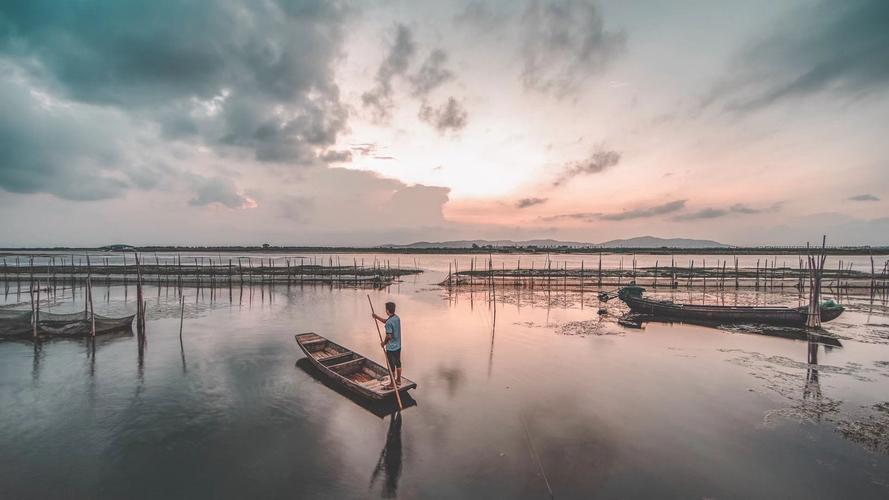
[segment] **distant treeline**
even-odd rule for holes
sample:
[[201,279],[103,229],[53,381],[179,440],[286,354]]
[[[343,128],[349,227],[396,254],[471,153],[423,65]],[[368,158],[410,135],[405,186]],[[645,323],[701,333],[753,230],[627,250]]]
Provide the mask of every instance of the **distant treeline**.
[[[186,252],[226,252],[249,253],[253,252],[296,253],[374,253],[397,254],[495,254],[527,253],[594,254],[603,253],[668,255],[672,254],[695,255],[740,255],[751,254],[792,255],[805,254],[808,250],[803,246],[765,246],[743,247],[689,248],[670,247],[644,248],[619,247],[617,248],[554,246],[475,246],[467,248],[411,248],[320,246],[275,246],[271,245],[251,246],[145,246],[113,245],[102,247],[64,247],[2,248],[0,252],[12,253],[49,251],[58,252],[86,251],[99,252],[140,252],[144,253],[161,252],[167,253]],[[889,246],[827,246],[827,253],[833,255],[889,255]]]

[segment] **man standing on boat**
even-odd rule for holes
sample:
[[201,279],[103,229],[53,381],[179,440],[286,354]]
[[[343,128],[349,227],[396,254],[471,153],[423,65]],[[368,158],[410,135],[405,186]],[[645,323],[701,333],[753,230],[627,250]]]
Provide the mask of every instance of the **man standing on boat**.
[[381,345],[385,350],[389,365],[395,374],[394,387],[392,381],[386,386],[382,390],[388,390],[392,389],[396,386],[400,386],[402,369],[401,360],[401,335],[400,318],[395,314],[396,306],[394,302],[386,302],[385,307],[388,318],[384,318],[373,313],[373,318],[378,321],[385,324],[386,336]]

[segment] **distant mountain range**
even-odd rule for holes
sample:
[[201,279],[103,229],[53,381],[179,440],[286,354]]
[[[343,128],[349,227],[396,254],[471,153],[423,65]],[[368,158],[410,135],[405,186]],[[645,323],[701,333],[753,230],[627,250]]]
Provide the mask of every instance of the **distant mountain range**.
[[711,248],[728,248],[732,246],[710,240],[706,240],[679,238],[661,238],[649,236],[643,236],[626,239],[619,239],[598,243],[567,241],[562,241],[551,239],[542,239],[518,241],[510,240],[460,240],[436,242],[419,242],[403,245],[386,244],[380,247],[387,248],[412,249],[452,249],[480,247],[535,247],[542,248],[553,247],[598,248],[682,248],[690,249]]

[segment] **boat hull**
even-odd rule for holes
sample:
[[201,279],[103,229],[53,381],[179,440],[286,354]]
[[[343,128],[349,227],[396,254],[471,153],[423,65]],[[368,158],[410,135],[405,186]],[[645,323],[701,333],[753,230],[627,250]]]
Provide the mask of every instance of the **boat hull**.
[[[377,363],[325,338],[313,333],[295,334],[295,340],[310,362],[327,378],[351,392],[361,397],[369,400],[378,401],[390,398],[395,394],[395,389],[383,390],[384,382],[388,382],[388,369],[384,366]],[[397,391],[404,392],[417,387],[416,383],[402,376],[402,383]]]
[[[632,296],[621,297],[633,313],[649,315],[693,322],[701,322],[723,324],[745,323],[805,327],[808,316],[807,308],[769,307],[739,307],[678,304],[668,301],[662,301]],[[827,322],[837,318],[843,311],[842,306],[828,309],[822,309],[821,322]]]

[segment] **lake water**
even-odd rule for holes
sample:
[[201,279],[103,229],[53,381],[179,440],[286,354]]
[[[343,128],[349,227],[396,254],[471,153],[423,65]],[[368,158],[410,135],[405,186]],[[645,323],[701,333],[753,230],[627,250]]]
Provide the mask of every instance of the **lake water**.
[[[550,490],[556,498],[672,497],[693,498],[888,498],[889,490],[889,311],[885,297],[843,297],[847,312],[824,328],[840,339],[839,346],[770,336],[757,329],[719,329],[683,324],[647,323],[642,330],[617,325],[624,305],[613,300],[601,316],[595,294],[498,290],[496,309],[485,292],[451,293],[438,286],[454,256],[397,256],[401,265],[416,264],[427,271],[385,290],[371,291],[314,286],[186,290],[184,336],[179,344],[179,302],[174,288],[145,287],[149,313],[147,348],[140,360],[134,335],[100,338],[93,350],[86,341],[0,342],[0,498],[547,498]],[[325,384],[305,361],[292,335],[311,330],[381,362],[382,356],[366,299],[368,292],[379,311],[387,300],[395,301],[402,319],[405,375],[419,383],[400,418],[361,405]],[[676,291],[673,299],[797,305],[796,293],[725,293]],[[95,286],[96,313],[111,315],[135,312],[135,288]],[[60,313],[82,308],[82,289],[67,289],[52,310]],[[2,303],[27,305],[28,297],[12,289]]]

